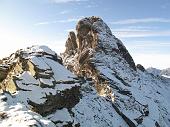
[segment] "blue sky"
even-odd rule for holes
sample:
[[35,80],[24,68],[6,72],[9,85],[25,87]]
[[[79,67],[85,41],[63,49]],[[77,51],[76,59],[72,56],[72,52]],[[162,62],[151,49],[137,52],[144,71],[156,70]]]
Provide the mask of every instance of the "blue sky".
[[170,13],[170,0],[0,0],[0,58],[7,56],[18,49],[33,45],[40,44],[47,45],[58,53],[63,52],[65,43],[67,37],[68,31],[75,29],[76,22],[83,17],[90,16],[99,16],[108,24],[112,31],[115,36],[121,39],[131,54],[134,59],[136,63],[140,63],[147,67],[153,66],[159,68],[165,68],[170,67]]

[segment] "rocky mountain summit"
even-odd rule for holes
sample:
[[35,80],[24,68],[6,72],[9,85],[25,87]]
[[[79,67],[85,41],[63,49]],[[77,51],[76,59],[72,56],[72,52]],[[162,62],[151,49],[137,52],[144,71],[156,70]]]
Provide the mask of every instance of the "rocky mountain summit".
[[138,127],[169,127],[170,123],[170,79],[160,76],[155,76],[149,72],[140,64],[136,65],[127,49],[120,40],[113,35],[110,29],[104,21],[98,17],[88,17],[80,20],[76,27],[76,32],[70,32],[67,39],[65,52],[59,56],[53,51],[46,46],[34,46],[19,50],[10,56],[1,60],[0,63],[0,88],[1,92],[0,97],[0,126],[5,127],[11,126],[24,127],[30,127],[34,126],[39,127]]
[[[136,66],[131,56],[121,41],[114,36],[109,28],[103,21],[103,20],[97,17],[92,17],[88,18],[85,18],[79,21],[76,27],[77,34],[70,32],[66,43],[66,50],[62,57],[63,57],[63,62],[66,67],[75,74],[84,77],[93,79],[95,86],[94,86],[100,95],[104,95],[108,93],[107,88],[115,95],[114,100],[113,107],[116,111],[123,119],[127,124],[129,126],[169,126],[169,102],[167,96],[170,96],[169,92],[169,80],[159,77],[158,78],[151,74],[147,72],[143,66],[139,64]],[[168,114],[164,114],[165,108],[167,113]],[[155,114],[157,111],[158,116]],[[155,107],[153,111],[153,106]]]

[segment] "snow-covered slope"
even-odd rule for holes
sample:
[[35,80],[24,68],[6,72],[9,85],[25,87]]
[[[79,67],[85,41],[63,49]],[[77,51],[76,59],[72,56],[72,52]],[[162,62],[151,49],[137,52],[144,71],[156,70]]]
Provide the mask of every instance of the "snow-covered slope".
[[[170,124],[170,99],[169,101],[170,93],[170,85],[169,81],[162,78],[157,77],[149,73],[142,68],[138,66],[136,67],[134,62],[131,56],[121,41],[114,36],[111,32],[109,28],[103,21],[103,20],[97,17],[88,17],[90,18],[85,18],[79,21],[76,27],[77,33],[75,36],[74,32],[69,33],[68,39],[66,43],[66,50],[62,56],[64,65],[75,74],[88,78],[92,78],[95,84],[95,87],[100,95],[104,96],[107,98],[111,98],[110,101],[114,99],[112,106],[123,120],[125,121],[127,125],[132,127],[137,126],[142,126],[148,127],[155,126],[168,127]],[[113,123],[112,127],[113,126],[118,126]]]
[[[3,73],[2,79],[0,83],[1,88],[0,103],[0,126],[5,127],[11,126],[24,127],[30,126],[45,127],[51,127],[55,126],[60,127],[68,127],[72,126],[77,127],[82,126],[86,127],[93,126],[111,126],[116,125],[127,126],[126,121],[125,123],[112,106],[112,102],[109,101],[104,97],[99,96],[97,92],[93,87],[93,83],[90,79],[86,80],[82,77],[78,77],[73,74],[69,71],[63,66],[60,58],[55,53],[45,46],[34,46],[26,49],[19,50],[8,58],[4,58],[1,64],[1,70],[6,70],[5,74]],[[0,71],[1,75],[3,71]]]
[[165,77],[170,78],[170,68],[165,68],[167,69],[164,69],[161,71],[161,75]]
[[[76,76],[72,74],[72,73],[65,69],[65,67],[60,64],[61,60],[55,52],[51,51],[48,47],[44,46],[34,46],[28,48],[24,50],[19,50],[14,54],[13,54],[8,58],[3,59],[3,63],[1,63],[1,67],[6,69],[8,71],[0,85],[3,92],[1,104],[1,112],[0,114],[1,122],[0,126],[16,126],[12,123],[14,123],[19,126],[27,126],[31,125],[40,126],[47,126],[51,127],[56,125],[46,118],[44,117],[61,108],[68,102],[59,102],[65,98],[63,91],[67,90],[70,92],[78,89],[79,85],[78,81],[74,79]],[[69,99],[74,99],[71,95]],[[74,98],[78,100],[78,96]],[[58,103],[57,98],[59,101]]]

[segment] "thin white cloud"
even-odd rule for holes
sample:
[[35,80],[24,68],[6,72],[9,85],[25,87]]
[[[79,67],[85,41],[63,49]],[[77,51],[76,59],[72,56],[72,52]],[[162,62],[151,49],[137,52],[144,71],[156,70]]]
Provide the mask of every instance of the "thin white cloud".
[[76,30],[72,28],[73,29],[68,29],[64,31],[68,32],[71,32],[72,31],[76,32]]
[[153,26],[155,27],[151,26],[142,26],[136,25],[132,25],[130,26],[122,27],[130,30],[133,29],[139,29],[137,30],[141,29],[139,30],[144,29],[150,30],[153,29],[158,29],[158,27]]
[[68,19],[63,20],[59,20],[56,22],[63,23],[76,22],[77,22],[82,18],[70,18]]
[[59,23],[65,23],[78,22],[82,17],[78,18],[70,18],[62,20],[46,21],[40,22],[34,24],[35,26],[46,25],[54,24]]
[[142,18],[140,19],[130,19],[120,20],[111,22],[109,23],[117,25],[121,25],[125,24],[123,25],[130,24],[145,23],[151,23],[155,22],[156,24],[156,22],[161,23],[170,23],[170,19],[160,18]]
[[34,26],[47,25],[56,23],[56,21],[46,21],[44,22],[39,22],[34,24]]
[[57,4],[62,3],[77,2],[84,2],[89,0],[49,0],[52,2]]
[[96,4],[92,5],[87,5],[86,8],[94,8],[99,6]]
[[42,25],[47,25],[51,23],[52,22],[40,22],[33,25],[37,26]]
[[114,30],[112,29],[113,34],[117,36],[118,37],[125,38],[140,37],[153,37],[160,36],[158,37],[163,36],[170,36],[170,30],[135,30],[131,29],[133,30],[123,29],[116,29]]
[[133,26],[125,26],[114,29],[116,28],[112,28],[111,30],[114,31],[145,31],[156,30],[159,28],[154,26],[155,27],[151,26],[153,27],[150,26],[141,26],[137,25],[139,26],[131,25]]
[[146,40],[144,41],[134,41],[136,42],[131,41],[131,44],[129,41],[129,44],[128,42],[126,46],[130,47],[132,49],[141,48],[139,49],[151,48],[149,47],[154,48],[167,47],[165,48],[170,47],[170,41],[165,42],[159,41],[150,41]]
[[59,12],[59,14],[66,14],[70,12],[68,10],[64,10],[64,11]]
[[128,28],[121,28],[117,29],[110,29],[114,32],[139,32],[152,31],[149,29],[137,29],[139,28],[136,29],[132,28],[134,29]]

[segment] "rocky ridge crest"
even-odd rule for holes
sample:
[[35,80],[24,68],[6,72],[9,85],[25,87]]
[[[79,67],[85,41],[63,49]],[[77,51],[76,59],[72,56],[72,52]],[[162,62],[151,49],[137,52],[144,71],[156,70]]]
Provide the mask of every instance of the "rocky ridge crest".
[[147,72],[141,64],[136,66],[131,56],[121,41],[114,36],[107,25],[100,17],[86,17],[79,21],[76,27],[77,33],[70,32],[66,43],[66,50],[62,55],[62,59],[53,51],[46,46],[34,46],[19,50],[10,56],[0,61],[0,88],[1,92],[0,97],[0,126],[26,126],[51,127],[55,126],[60,127],[112,127],[114,126],[133,127],[141,126],[146,127],[150,126],[161,127],[169,127],[170,123],[170,96],[169,92],[170,88],[170,81],[167,77],[156,76]]

